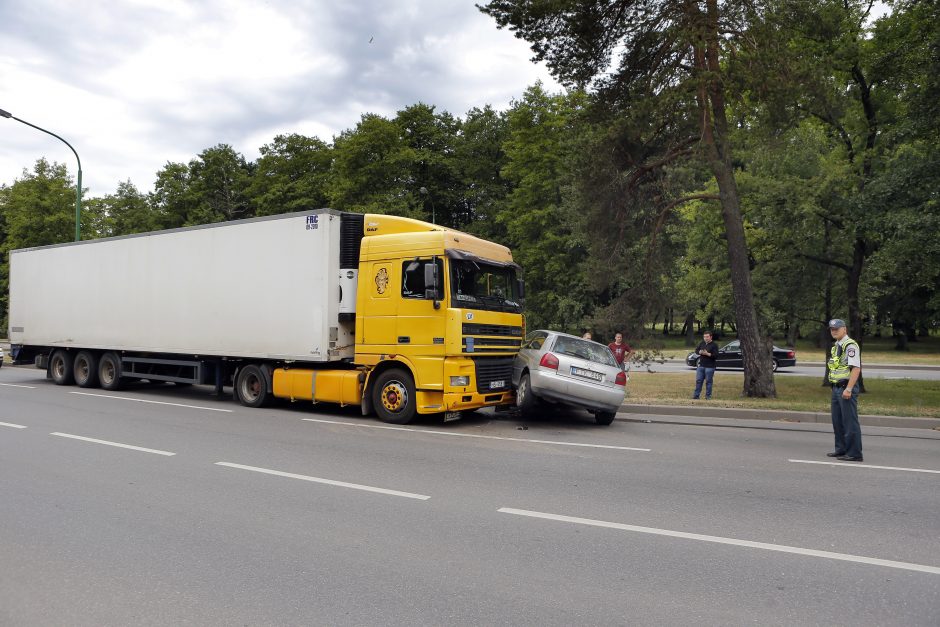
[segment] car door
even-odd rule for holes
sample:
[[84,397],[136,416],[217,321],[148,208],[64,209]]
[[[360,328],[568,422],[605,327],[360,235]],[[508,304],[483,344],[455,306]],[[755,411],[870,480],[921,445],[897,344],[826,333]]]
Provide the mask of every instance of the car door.
[[535,331],[527,335],[527,336],[513,362],[513,370],[512,379],[514,385],[518,385],[522,372],[527,368],[530,370],[538,366],[541,354],[542,347],[549,333],[542,331]]
[[740,348],[740,342],[736,340],[727,344],[719,350],[718,366],[725,368],[743,368],[743,360]]

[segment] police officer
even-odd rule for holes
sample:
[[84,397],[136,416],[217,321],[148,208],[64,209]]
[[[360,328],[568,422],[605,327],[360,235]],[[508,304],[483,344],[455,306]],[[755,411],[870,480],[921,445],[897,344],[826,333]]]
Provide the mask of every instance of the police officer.
[[845,322],[840,319],[834,319],[829,321],[829,328],[835,343],[831,349],[828,363],[829,381],[832,387],[831,406],[831,414],[835,440],[834,450],[826,455],[844,461],[863,462],[861,432],[858,418],[857,401],[859,390],[858,380],[861,373],[861,352],[858,343],[848,336]]

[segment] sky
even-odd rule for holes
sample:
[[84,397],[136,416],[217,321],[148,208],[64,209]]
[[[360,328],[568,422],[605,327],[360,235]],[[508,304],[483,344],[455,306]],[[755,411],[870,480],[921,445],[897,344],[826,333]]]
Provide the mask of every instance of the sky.
[[[353,128],[365,112],[393,117],[399,109],[422,101],[461,118],[472,108],[490,104],[501,111],[539,79],[551,90],[560,89],[543,65],[533,63],[527,44],[501,29],[469,0],[123,0],[0,0],[0,109],[63,137],[75,148],[82,162],[82,183],[88,197],[114,193],[119,182],[130,180],[143,192],[152,191],[157,172],[168,162],[188,162],[206,148],[225,143],[252,161],[277,134],[298,133],[330,141],[343,130]],[[78,171],[75,157],[63,142],[11,119],[0,118],[0,184],[10,185],[41,158],[65,164],[71,177]]]

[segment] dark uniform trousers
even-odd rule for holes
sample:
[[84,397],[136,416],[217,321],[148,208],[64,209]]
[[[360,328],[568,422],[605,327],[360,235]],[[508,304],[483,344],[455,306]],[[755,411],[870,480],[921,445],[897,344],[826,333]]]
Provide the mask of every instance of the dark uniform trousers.
[[861,434],[858,416],[857,403],[859,391],[859,384],[853,385],[851,397],[847,399],[841,398],[846,386],[843,384],[832,384],[831,412],[834,435],[834,450],[851,457],[862,457]]

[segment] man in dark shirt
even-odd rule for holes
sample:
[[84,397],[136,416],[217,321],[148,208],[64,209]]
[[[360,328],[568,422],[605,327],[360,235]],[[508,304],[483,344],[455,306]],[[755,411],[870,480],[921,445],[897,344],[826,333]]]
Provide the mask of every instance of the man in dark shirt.
[[712,398],[713,379],[716,367],[716,360],[719,350],[717,345],[713,340],[711,331],[706,331],[703,335],[703,341],[701,341],[695,351],[698,356],[698,363],[696,373],[696,386],[692,399],[700,399],[703,381],[706,383],[705,397],[706,401]]

